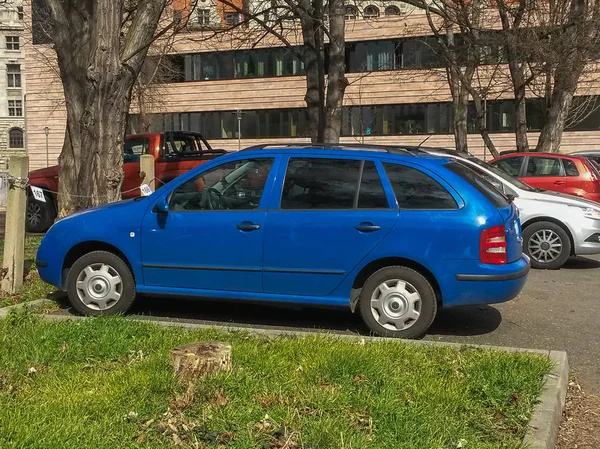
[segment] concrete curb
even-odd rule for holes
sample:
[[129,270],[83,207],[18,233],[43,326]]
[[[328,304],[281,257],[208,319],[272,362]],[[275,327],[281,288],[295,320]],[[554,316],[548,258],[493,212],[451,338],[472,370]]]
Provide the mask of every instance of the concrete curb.
[[46,299],[37,300],[20,303],[2,308],[0,308],[0,318],[8,315],[11,311],[26,308],[31,308],[37,305],[42,304],[49,302],[52,302],[52,300]]
[[[415,340],[402,340],[403,343],[424,346],[439,346],[459,348],[467,347],[472,348],[510,352],[522,352],[533,353],[549,357],[553,363],[553,367],[550,373],[546,376],[545,383],[539,402],[535,407],[529,425],[529,429],[524,439],[524,447],[531,449],[555,449],[567,392],[569,371],[567,354],[563,351],[542,350],[510,347],[476,345],[446,342]],[[228,332],[247,332],[271,337],[290,336],[306,336],[323,335],[337,338],[350,339],[361,341],[398,341],[398,339],[335,333],[318,330],[312,331],[305,331],[270,329],[239,326],[192,323],[159,319],[151,317],[132,317],[131,320],[144,323],[151,323],[165,327],[180,327],[188,329],[218,329]],[[83,316],[39,314],[41,318],[48,321],[77,321],[87,319]],[[47,299],[43,299],[0,309],[0,317],[7,315],[10,310],[52,301]]]

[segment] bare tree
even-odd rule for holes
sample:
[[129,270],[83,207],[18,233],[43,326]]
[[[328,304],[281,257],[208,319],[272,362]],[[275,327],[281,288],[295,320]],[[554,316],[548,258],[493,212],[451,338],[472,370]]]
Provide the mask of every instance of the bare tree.
[[169,0],[45,0],[52,25],[49,33],[57,53],[60,75],[66,99],[67,119],[66,133],[60,161],[59,217],[80,209],[120,199],[123,178],[122,163],[123,144],[126,125],[133,89],[149,48],[156,39],[173,28],[173,24],[166,24],[159,32],[159,22]]

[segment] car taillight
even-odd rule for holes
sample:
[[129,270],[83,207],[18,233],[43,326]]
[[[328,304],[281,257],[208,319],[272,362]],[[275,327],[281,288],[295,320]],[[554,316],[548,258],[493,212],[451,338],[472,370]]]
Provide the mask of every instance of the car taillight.
[[503,225],[500,225],[485,229],[481,232],[480,241],[480,262],[488,264],[506,264],[507,260],[506,233]]

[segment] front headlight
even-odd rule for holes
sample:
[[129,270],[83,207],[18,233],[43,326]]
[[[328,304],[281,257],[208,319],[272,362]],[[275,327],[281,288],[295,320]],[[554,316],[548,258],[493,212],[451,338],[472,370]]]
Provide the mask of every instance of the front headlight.
[[582,208],[585,217],[600,220],[600,209],[590,207],[588,208]]

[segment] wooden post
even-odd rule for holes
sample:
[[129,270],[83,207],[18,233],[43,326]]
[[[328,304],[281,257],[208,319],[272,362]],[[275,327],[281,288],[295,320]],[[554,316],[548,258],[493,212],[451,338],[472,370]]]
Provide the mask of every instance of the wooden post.
[[140,176],[141,180],[140,184],[148,184],[151,189],[155,192],[155,183],[154,179],[155,175],[155,161],[153,155],[140,155]]
[[9,182],[7,198],[3,269],[2,291],[12,294],[16,293],[23,284],[25,235],[26,201],[26,192],[25,188],[29,170],[29,157],[22,155],[10,156],[9,175]]

